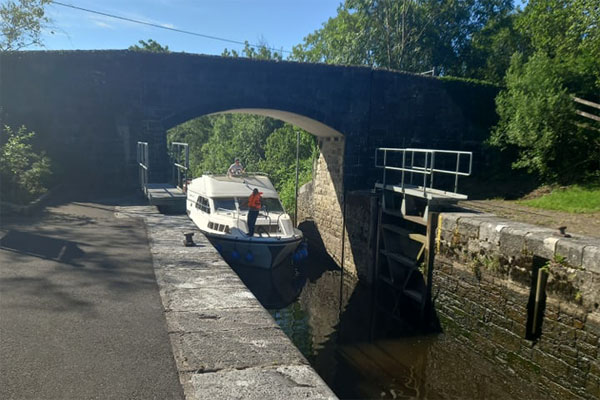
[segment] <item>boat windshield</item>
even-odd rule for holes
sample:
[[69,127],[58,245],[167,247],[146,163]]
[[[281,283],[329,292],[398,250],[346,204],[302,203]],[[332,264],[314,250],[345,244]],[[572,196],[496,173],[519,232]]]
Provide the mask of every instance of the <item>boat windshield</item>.
[[214,198],[214,202],[215,210],[217,211],[221,210],[230,211],[235,211],[236,209],[235,202],[234,198]]
[[[262,198],[261,201],[264,209],[269,212],[285,212],[278,198]],[[248,211],[248,198],[239,198],[239,203],[240,211]]]

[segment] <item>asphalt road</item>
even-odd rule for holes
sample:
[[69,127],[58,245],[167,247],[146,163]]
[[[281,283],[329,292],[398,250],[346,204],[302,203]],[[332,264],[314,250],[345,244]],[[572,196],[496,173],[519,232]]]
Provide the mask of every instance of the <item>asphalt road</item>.
[[178,378],[154,273],[144,225],[140,220],[115,218],[111,201],[69,202],[48,208],[44,214],[35,217],[5,218],[0,221],[0,399],[180,399],[184,396]]

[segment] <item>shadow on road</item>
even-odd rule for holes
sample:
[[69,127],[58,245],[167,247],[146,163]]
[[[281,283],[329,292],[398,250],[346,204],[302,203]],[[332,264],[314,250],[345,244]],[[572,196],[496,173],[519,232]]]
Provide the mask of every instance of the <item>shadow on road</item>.
[[81,268],[83,265],[75,262],[85,255],[84,251],[80,249],[79,245],[75,242],[64,240],[27,232],[23,232],[15,230],[10,230],[5,236],[0,239],[0,249],[6,250],[50,260],[56,261]]

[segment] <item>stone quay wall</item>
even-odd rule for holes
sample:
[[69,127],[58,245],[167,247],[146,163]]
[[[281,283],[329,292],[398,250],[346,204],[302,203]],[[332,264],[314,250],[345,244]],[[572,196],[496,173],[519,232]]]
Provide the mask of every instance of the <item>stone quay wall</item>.
[[[591,399],[600,397],[600,308],[600,240],[592,238],[558,236],[553,230],[501,219],[488,214],[444,213],[439,217],[437,251],[432,291],[436,313],[445,332],[456,335],[486,357],[501,363],[516,374],[536,382],[552,398],[576,398]],[[543,316],[537,320],[538,332],[533,336],[533,307],[537,283],[537,274],[546,270],[548,275],[541,311]]]

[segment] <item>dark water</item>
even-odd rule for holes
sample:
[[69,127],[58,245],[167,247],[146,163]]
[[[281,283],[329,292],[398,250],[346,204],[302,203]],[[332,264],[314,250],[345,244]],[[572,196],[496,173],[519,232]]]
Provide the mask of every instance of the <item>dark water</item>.
[[373,312],[371,292],[345,275],[330,261],[313,257],[296,267],[287,264],[272,271],[235,268],[240,276],[321,376],[341,399],[485,399],[544,398],[534,385],[527,382],[527,377],[516,377],[502,365],[492,363],[471,350],[468,345],[440,332],[426,334],[415,328],[413,311],[407,308],[405,320],[391,320]]

